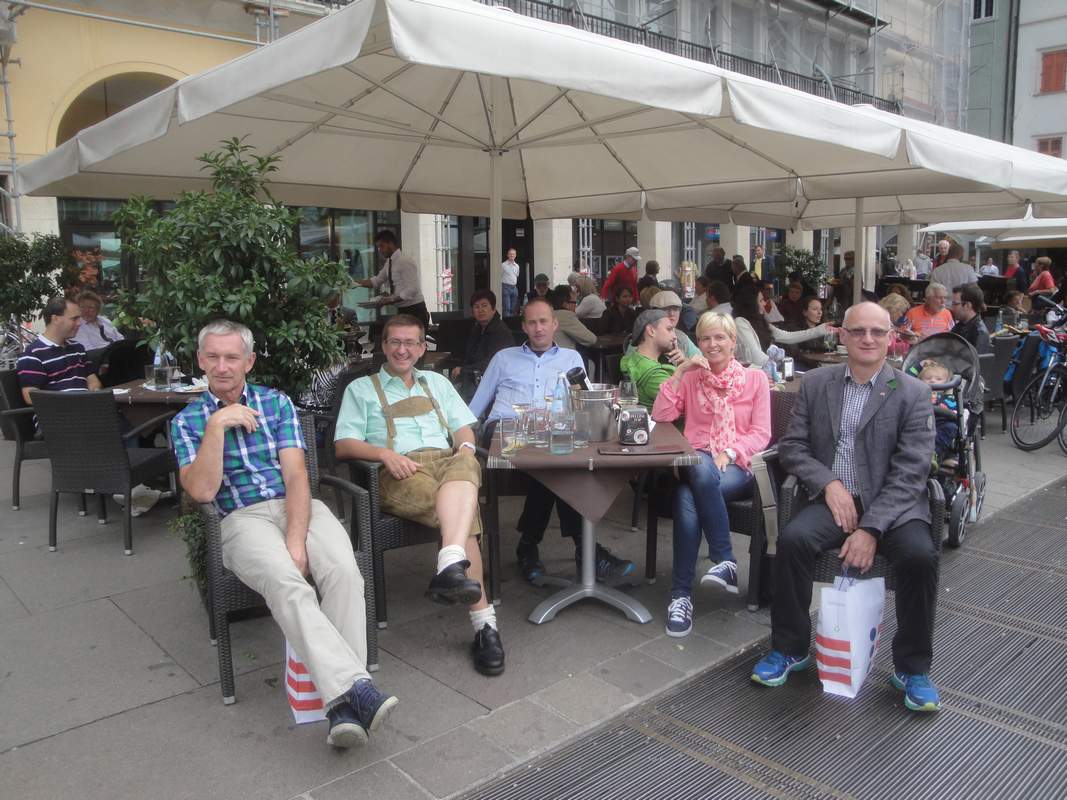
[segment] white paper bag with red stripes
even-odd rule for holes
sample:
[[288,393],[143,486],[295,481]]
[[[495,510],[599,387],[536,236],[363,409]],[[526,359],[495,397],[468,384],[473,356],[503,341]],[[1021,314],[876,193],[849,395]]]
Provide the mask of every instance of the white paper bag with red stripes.
[[816,639],[816,658],[819,677],[826,692],[851,698],[856,696],[873,664],[880,639],[885,598],[885,587],[883,577],[854,580],[842,577],[837,579],[832,587],[822,588]]
[[325,709],[323,701],[306,667],[286,640],[285,682],[288,702],[296,723],[301,724],[325,720]]

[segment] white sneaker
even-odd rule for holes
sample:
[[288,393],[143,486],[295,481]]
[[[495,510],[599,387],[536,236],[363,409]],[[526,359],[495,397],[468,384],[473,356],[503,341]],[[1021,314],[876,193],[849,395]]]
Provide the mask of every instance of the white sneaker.
[[[159,490],[149,488],[143,484],[139,484],[133,488],[131,492],[132,498],[131,517],[138,517],[152,509],[162,496],[163,492]],[[120,494],[114,494],[113,498],[120,506],[124,506],[124,496]]]

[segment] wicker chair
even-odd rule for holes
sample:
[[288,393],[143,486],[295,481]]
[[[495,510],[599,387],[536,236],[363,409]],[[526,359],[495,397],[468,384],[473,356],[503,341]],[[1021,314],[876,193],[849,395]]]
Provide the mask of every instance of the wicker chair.
[[[1002,425],[1002,433],[1007,432],[1007,403],[1004,387],[1004,376],[1009,365],[1014,351],[1020,340],[1020,336],[999,336],[992,339],[993,352],[991,358],[981,357],[981,370],[985,385],[984,402],[990,404],[999,402],[1001,407]],[[983,413],[981,423],[983,437],[985,434],[985,416]]]
[[52,481],[49,526],[49,550],[57,549],[57,514],[59,493],[83,494],[89,489],[99,496],[100,522],[106,522],[106,497],[113,494],[124,495],[124,547],[126,555],[132,555],[132,488],[155,477],[176,472],[177,466],[172,452],[166,449],[126,447],[126,441],[152,430],[177,413],[173,409],[123,434],[114,395],[109,391],[79,392],[62,392],[34,390],[31,395],[52,467]]
[[[780,525],[783,529],[796,514],[808,504],[807,493],[802,489],[796,476],[788,474],[782,483],[779,498]],[[930,530],[932,540],[937,553],[941,552],[943,525],[937,522],[944,519],[945,501],[943,490],[936,480],[930,478],[927,483],[932,524]],[[822,552],[816,562],[814,581],[832,583],[841,573],[841,564],[838,547]],[[862,578],[885,577],[886,590],[894,590],[896,581],[895,573],[887,559],[880,554],[876,554],[872,568]]]
[[[22,462],[28,460],[48,459],[48,455],[43,439],[37,438],[33,420],[34,410],[24,402],[15,370],[2,370],[0,374],[0,409],[2,409],[5,436],[14,440],[15,444],[12,484],[12,510],[18,510],[20,505],[20,482]],[[81,514],[85,514],[85,496],[83,492],[81,498],[82,507]]]
[[[223,565],[221,537],[221,519],[213,503],[200,504],[199,509],[204,521],[207,546],[207,581],[206,596],[211,640],[217,647],[220,681],[224,704],[233,704],[236,699],[229,624],[231,616],[266,608],[262,597],[239,580],[237,576]],[[332,475],[319,475],[314,416],[305,412],[298,412],[307,448],[305,456],[312,497],[318,498],[322,484],[350,495],[354,508],[353,529],[357,545],[354,549],[356,561],[364,578],[367,625],[367,669],[374,672],[378,667],[377,628],[370,622],[375,616],[375,587],[372,579],[373,567],[369,551],[370,512],[367,491]]]
[[381,512],[380,472],[383,467],[381,463],[358,460],[346,460],[350,470],[351,482],[364,489],[369,495],[369,514],[367,528],[369,532],[370,550],[372,556],[377,627],[384,629],[388,625],[385,579],[384,554],[387,550],[439,541],[439,533],[437,529]]

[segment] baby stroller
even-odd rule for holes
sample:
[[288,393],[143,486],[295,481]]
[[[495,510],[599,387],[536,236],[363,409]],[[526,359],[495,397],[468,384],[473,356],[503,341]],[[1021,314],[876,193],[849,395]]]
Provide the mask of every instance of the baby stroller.
[[982,469],[977,429],[983,409],[984,385],[982,381],[979,357],[974,347],[960,336],[952,333],[942,333],[928,337],[911,348],[903,362],[903,371],[917,377],[925,360],[932,359],[945,366],[954,375],[950,383],[931,385],[931,390],[943,393],[955,401],[955,411],[935,406],[935,418],[949,418],[956,423],[957,432],[954,440],[952,456],[944,458],[935,476],[944,491],[948,516],[947,545],[958,548],[965,538],[967,525],[976,521],[981,512],[986,486],[986,477]]

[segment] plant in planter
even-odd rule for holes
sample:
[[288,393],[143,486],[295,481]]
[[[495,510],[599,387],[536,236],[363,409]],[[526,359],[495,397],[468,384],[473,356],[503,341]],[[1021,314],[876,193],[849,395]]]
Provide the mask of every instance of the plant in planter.
[[183,513],[168,523],[169,530],[180,537],[185,542],[187,559],[191,569],[191,573],[188,577],[193,580],[200,594],[202,600],[206,606],[207,586],[207,545],[205,528],[203,518],[198,512],[183,508]]
[[122,292],[119,301],[129,316],[150,321],[145,333],[153,346],[163,344],[186,369],[195,365],[196,334],[211,319],[223,317],[246,324],[255,336],[257,358],[250,380],[282,390],[297,401],[309,384],[313,370],[332,366],[344,357],[337,331],[328,325],[324,311],[327,298],[349,284],[345,266],[322,257],[300,258],[293,241],[299,214],[275,202],[268,191],[268,176],[277,169],[278,157],[256,155],[237,138],[224,141],[220,149],[199,157],[212,179],[213,191],[183,192],[170,212],[159,214],[147,197],[132,198],[113,217],[125,245],[141,270],[142,281],[135,291]]
[[803,283],[817,291],[827,278],[827,266],[811,251],[786,245],[778,251],[775,257],[776,265],[787,276],[795,272],[799,272]]

